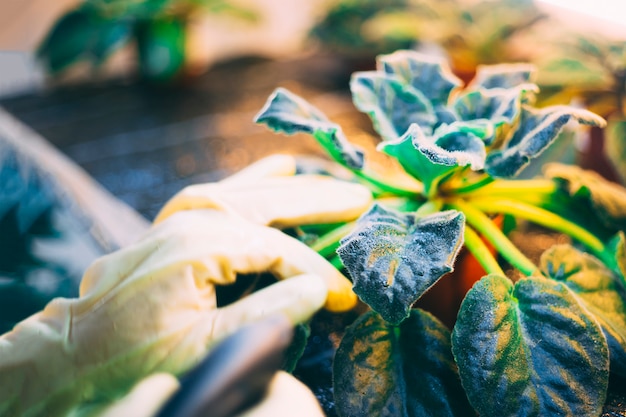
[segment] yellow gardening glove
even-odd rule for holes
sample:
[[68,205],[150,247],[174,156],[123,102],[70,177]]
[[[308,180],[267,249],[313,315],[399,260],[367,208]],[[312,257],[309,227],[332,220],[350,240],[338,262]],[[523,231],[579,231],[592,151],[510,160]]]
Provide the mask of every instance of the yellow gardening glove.
[[[296,166],[290,157],[277,157],[257,164],[241,174],[220,183],[190,187],[166,204],[155,225],[135,244],[99,259],[85,272],[78,299],[55,299],[41,312],[20,323],[14,330],[0,337],[0,416],[64,416],[84,402],[107,402],[127,392],[141,379],[158,371],[180,375],[200,361],[214,344],[243,325],[276,313],[283,313],[295,323],[307,320],[322,304],[334,311],[348,310],[357,302],[349,281],[319,255],[298,241],[269,226],[351,221],[369,207],[372,197],[364,187],[318,176],[292,176]],[[217,308],[215,286],[234,283],[237,273],[252,273],[269,271],[282,281],[223,308]]]

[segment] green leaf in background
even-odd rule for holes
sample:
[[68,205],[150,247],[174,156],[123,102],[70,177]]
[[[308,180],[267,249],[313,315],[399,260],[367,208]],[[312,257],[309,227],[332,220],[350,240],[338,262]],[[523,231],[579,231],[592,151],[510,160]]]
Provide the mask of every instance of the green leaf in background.
[[57,21],[40,46],[37,53],[52,73],[58,73],[81,59],[88,57],[97,41],[100,34],[100,30],[102,22],[100,17],[90,8],[79,8],[65,15]]
[[542,273],[548,277],[564,283],[578,296],[581,304],[595,316],[602,328],[607,339],[610,353],[611,371],[626,377],[626,296],[617,276],[597,259],[568,245],[558,245],[552,247],[542,254],[540,266]]
[[129,19],[138,20],[164,17],[177,3],[181,3],[180,0],[90,0],[86,0],[86,5],[97,10],[101,16],[111,19]]
[[392,74],[404,80],[404,82],[421,92],[434,106],[443,105],[447,105],[451,91],[463,84],[461,80],[454,75],[445,61],[438,57],[408,50],[401,50],[388,55],[381,56],[377,59],[378,69],[388,74]]
[[548,178],[555,179],[570,196],[582,203],[591,206],[599,219],[612,231],[626,230],[626,190],[617,184],[608,181],[595,172],[587,170],[574,166],[553,163],[545,166],[544,175]]
[[567,122],[573,119],[580,123],[595,126],[604,126],[605,122],[602,118],[586,110],[565,106],[553,106],[540,109],[536,109],[526,106],[522,106],[522,110],[519,127],[509,141],[502,149],[494,150],[488,154],[486,163],[487,171],[492,177],[501,178],[511,178],[518,174],[531,160],[543,152],[556,138]]
[[362,151],[348,142],[341,129],[337,124],[330,122],[324,114],[305,100],[283,88],[277,88],[268,99],[265,105],[255,117],[255,122],[265,124],[274,131],[281,132],[289,135],[301,132],[313,135],[315,138],[334,160],[352,169],[358,170],[362,168],[364,163],[364,155]]
[[626,183],[626,119],[616,118],[611,118],[608,122],[605,132],[605,153],[619,176],[622,183]]
[[435,190],[440,181],[448,174],[460,167],[470,166],[474,170],[479,170],[483,168],[486,154],[485,146],[482,140],[470,132],[471,128],[461,124],[443,125],[438,128],[434,136],[425,136],[418,124],[413,124],[402,138],[395,141],[383,142],[378,145],[377,149],[397,159],[406,172],[423,182],[426,195]]
[[105,21],[103,20],[100,25],[99,34],[93,45],[91,52],[92,58],[96,65],[100,65],[116,50],[129,41],[132,35],[132,30],[131,23],[127,20],[111,20]]
[[453,270],[453,263],[463,243],[464,217],[462,213],[455,211],[440,212],[421,218],[412,213],[406,214],[386,209],[376,203],[372,208],[359,219],[355,228],[351,234],[342,240],[337,252],[353,280],[355,293],[387,321],[393,324],[398,324],[408,317],[412,304],[418,299],[445,274]]
[[173,17],[164,17],[166,18],[145,20],[138,22],[135,27],[140,71],[147,79],[155,81],[169,81],[179,74],[185,64],[185,52],[186,26],[184,21]]
[[487,89],[501,88],[508,89],[526,84],[533,84],[536,76],[536,69],[534,65],[530,64],[501,64],[497,65],[478,65],[475,76],[468,88],[474,90],[482,88]]
[[362,112],[368,114],[372,121],[375,129],[385,141],[395,140],[402,136],[412,123],[417,123],[429,133],[437,121],[436,115],[429,101],[422,93],[395,76],[375,71],[353,73],[350,84],[354,105]]
[[247,7],[243,7],[236,4],[229,0],[187,0],[189,4],[191,4],[208,13],[226,15],[243,20],[251,23],[259,21],[261,17],[258,12]]
[[473,415],[461,385],[457,369],[451,353],[449,330],[431,314],[415,308],[408,318],[398,327],[389,324],[374,312],[368,312],[355,321],[347,330],[336,353],[334,361],[334,393],[338,414],[343,417],[366,416],[395,417],[400,416],[424,417],[463,416]]
[[576,296],[562,283],[540,277],[523,278],[515,284],[503,276],[490,275],[480,280],[468,293],[462,304],[452,335],[452,350],[459,369],[463,385],[471,403],[481,416],[597,416],[601,413],[608,386],[609,368],[609,353],[606,339],[594,317],[578,303]]

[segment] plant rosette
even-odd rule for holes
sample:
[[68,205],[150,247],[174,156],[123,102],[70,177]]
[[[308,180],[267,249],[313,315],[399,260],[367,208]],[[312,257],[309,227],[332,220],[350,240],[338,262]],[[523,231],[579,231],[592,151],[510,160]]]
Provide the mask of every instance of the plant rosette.
[[[481,416],[546,415],[598,416],[603,410],[610,376],[626,377],[626,295],[624,275],[626,252],[622,231],[626,225],[626,190],[576,166],[546,165],[543,178],[526,180],[514,179],[527,165],[553,143],[567,122],[603,127],[606,121],[591,112],[567,106],[535,107],[534,67],[522,63],[479,67],[476,77],[465,88],[442,60],[411,51],[400,51],[377,58],[377,70],[354,73],[350,85],[355,106],[369,116],[382,139],[376,149],[392,157],[404,170],[407,178],[388,177],[368,166],[364,151],[350,143],[339,126],[303,99],[280,87],[273,93],[255,120],[287,135],[302,132],[312,135],[336,162],[350,170],[356,180],[369,186],[376,200],[373,206],[354,223],[300,228],[309,245],[351,276],[355,292],[370,308],[346,329],[334,358],[333,371],[335,406],[339,416],[466,415],[472,409]],[[488,273],[466,293],[452,331],[431,314],[413,306],[417,300],[454,269],[455,261],[463,246]],[[512,243],[496,219],[503,217],[537,224],[570,237],[573,244],[552,247],[536,265]],[[504,274],[507,267],[519,271],[520,279]]]

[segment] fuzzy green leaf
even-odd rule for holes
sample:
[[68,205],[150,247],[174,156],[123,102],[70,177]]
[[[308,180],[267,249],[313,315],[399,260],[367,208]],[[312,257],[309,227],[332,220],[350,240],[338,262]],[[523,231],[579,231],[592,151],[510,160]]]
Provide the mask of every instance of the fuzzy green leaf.
[[607,339],[610,353],[611,371],[626,377],[626,295],[614,273],[595,258],[568,245],[557,245],[544,252],[541,258],[541,269],[544,275],[548,277],[564,283],[579,297],[581,304],[595,316],[602,328]]
[[353,232],[342,240],[337,252],[353,280],[355,293],[391,324],[398,324],[408,317],[411,306],[420,297],[445,274],[453,270],[453,263],[462,245],[464,229],[464,215],[456,211],[439,212],[422,218],[386,209],[376,203],[372,208],[359,219]]
[[405,50],[401,50],[388,55],[379,56],[377,60],[378,69],[388,74],[393,74],[402,79],[408,84],[420,92],[435,106],[447,104],[451,91],[462,85],[462,81],[453,74],[446,62],[442,59],[432,55],[428,55],[413,51]]
[[333,376],[334,393],[338,414],[345,417],[358,416],[405,417],[440,416],[467,416],[471,409],[461,385],[457,369],[451,353],[449,330],[433,316],[419,309],[413,309],[409,318],[398,327],[390,325],[374,312],[366,313],[347,329],[335,356]]
[[395,141],[383,142],[379,144],[378,149],[397,159],[406,172],[423,182],[426,194],[436,187],[445,176],[459,167],[470,166],[472,170],[479,170],[483,168],[486,154],[484,142],[471,132],[481,130],[479,125],[472,126],[461,123],[454,123],[450,125],[442,125],[435,132],[435,136],[425,136],[418,124],[411,125],[403,137]]
[[478,282],[468,293],[462,304],[452,336],[452,350],[460,372],[462,382],[471,403],[481,416],[596,416],[600,414],[606,395],[609,373],[609,354],[606,340],[598,323],[588,311],[580,306],[575,295],[562,283],[540,277],[524,278],[514,284],[503,276],[489,275]]
[[421,92],[406,84],[398,77],[380,72],[369,71],[353,73],[350,84],[354,104],[362,112],[366,113],[372,119],[374,127],[384,140],[395,140],[404,134],[412,123],[417,123],[424,129],[431,131],[437,120],[432,106],[428,100]]
[[605,124],[604,119],[588,111],[567,106],[553,106],[541,109],[536,109],[523,105],[518,128],[511,139],[502,149],[493,151],[487,155],[486,168],[491,177],[510,178],[518,174],[531,160],[537,156],[553,142],[566,124],[573,119],[582,124],[601,126]]
[[[488,121],[493,125],[493,129],[497,132],[498,137],[503,138],[509,128],[515,124],[521,114],[522,99],[530,85],[524,87],[508,89],[482,89],[466,92],[459,96],[454,102],[452,106],[462,121],[470,121],[483,120]],[[489,146],[496,138],[495,134],[485,143]]]
[[272,130],[290,135],[300,132],[311,134],[320,143],[333,159],[347,167],[358,170],[362,168],[364,163],[364,155],[362,151],[348,142],[339,126],[329,121],[323,113],[303,99],[283,88],[277,88],[268,99],[265,105],[255,117],[255,122],[265,124]]
[[477,89],[481,88],[490,89],[498,88],[507,89],[525,84],[533,84],[536,73],[536,69],[534,65],[521,63],[519,64],[481,65],[477,67],[476,75],[468,87],[470,89]]
[[595,172],[582,169],[580,167],[553,163],[545,166],[544,171],[545,176],[556,180],[568,194],[580,203],[590,205],[600,220],[611,230],[626,230],[626,190],[617,184],[608,181]]

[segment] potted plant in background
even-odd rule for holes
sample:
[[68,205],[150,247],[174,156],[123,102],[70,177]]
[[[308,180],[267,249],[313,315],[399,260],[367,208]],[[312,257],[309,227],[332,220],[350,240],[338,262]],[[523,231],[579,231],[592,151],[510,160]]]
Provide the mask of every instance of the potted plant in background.
[[[546,165],[543,178],[520,180],[515,176],[552,144],[568,120],[602,128],[604,120],[591,112],[568,106],[535,107],[534,68],[524,64],[479,67],[475,79],[462,90],[462,83],[442,60],[414,52],[401,51],[378,58],[376,71],[354,73],[350,85],[355,106],[370,117],[382,141],[376,146],[401,168],[394,176],[376,170],[366,162],[364,151],[348,142],[340,127],[300,97],[278,88],[255,119],[277,131],[292,134],[301,132],[313,135],[333,160],[351,172],[355,180],[370,186],[376,204],[355,223],[301,228],[293,231],[352,278],[355,292],[365,304],[358,318],[338,334],[333,367],[334,410],[340,415],[472,415],[471,409],[481,415],[601,415],[612,379],[626,378],[626,289],[623,227],[626,213],[626,190],[576,166]],[[467,250],[487,272],[466,294],[451,330],[432,314],[413,306],[430,288],[448,279],[461,248]],[[514,223],[531,222],[569,237],[571,243],[552,247],[537,260],[528,258],[506,235]],[[506,228],[494,220],[503,216]]]
[[539,10],[531,0],[512,0],[477,2],[467,2],[456,0],[437,1],[427,0],[392,0],[384,2],[367,2],[342,0],[333,4],[326,14],[311,31],[312,40],[320,43],[324,49],[337,52],[342,56],[355,57],[372,62],[372,58],[381,53],[389,53],[400,48],[435,49],[448,57],[453,71],[467,82],[472,78],[477,65],[530,60],[531,56],[515,46],[518,38],[547,16]]
[[94,68],[101,66],[113,52],[134,40],[139,72],[144,79],[156,81],[170,81],[183,73],[186,60],[186,43],[189,24],[198,14],[209,13],[229,14],[253,23],[258,17],[253,11],[236,6],[230,2],[222,0],[144,0],[137,2],[122,0],[86,0],[74,9],[69,11],[57,21],[39,47],[38,54],[51,74],[60,73],[78,62],[87,62]]
[[567,33],[558,35],[556,40],[550,42],[537,63],[541,71],[539,82],[546,93],[542,100],[547,103],[565,101],[582,102],[583,105],[606,118],[608,122],[607,130],[592,129],[590,139],[586,145],[586,149],[579,164],[597,171],[609,179],[623,183],[626,179],[626,165],[624,165],[625,143],[625,121],[624,99],[626,95],[626,43],[622,40],[610,40],[603,36],[587,34],[583,36]]

